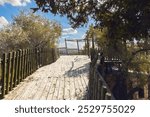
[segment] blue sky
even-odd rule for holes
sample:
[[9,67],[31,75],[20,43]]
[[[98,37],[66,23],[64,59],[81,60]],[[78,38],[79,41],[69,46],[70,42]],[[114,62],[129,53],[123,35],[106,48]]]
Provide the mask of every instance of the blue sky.
[[[11,23],[12,19],[12,17],[18,14],[20,9],[21,10],[23,9],[26,10],[30,10],[30,8],[35,7],[36,7],[36,3],[35,5],[34,0],[0,0],[0,27],[4,26],[2,25],[8,25],[6,24]],[[65,38],[70,39],[79,39],[84,37],[85,36],[85,32],[87,31],[88,26],[86,27],[84,27],[76,29],[72,29],[67,18],[65,17],[60,17],[59,15],[55,16],[54,15],[50,13],[46,13],[38,12],[38,13],[51,20],[55,20],[61,24],[63,29],[63,32],[61,37],[60,38],[60,44],[58,45],[63,46],[64,46],[64,40]],[[73,43],[69,45],[72,46],[77,46],[73,44],[75,43]]]

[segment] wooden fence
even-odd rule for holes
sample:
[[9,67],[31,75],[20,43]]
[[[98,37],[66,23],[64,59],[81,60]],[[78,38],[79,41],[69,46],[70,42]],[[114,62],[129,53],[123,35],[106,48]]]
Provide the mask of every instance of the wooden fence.
[[[95,51],[94,53],[95,53],[96,56],[93,56],[91,57],[92,59],[90,66],[90,71],[89,86],[89,100],[113,100],[114,98],[107,84],[104,79],[101,75],[98,70],[98,65],[100,62],[98,59],[98,53],[97,55]],[[93,55],[94,55],[94,54],[90,54]]]
[[28,76],[38,69],[38,68],[48,64],[50,64],[56,61],[59,56],[58,54],[58,50],[54,48],[49,49],[47,48],[41,49],[43,48],[37,48],[35,49],[29,49],[19,50],[15,52],[5,53],[3,55],[1,59],[0,60],[1,69],[0,70],[0,83],[1,89],[0,98],[4,98],[5,95],[9,93],[9,91],[10,91],[26,78]]

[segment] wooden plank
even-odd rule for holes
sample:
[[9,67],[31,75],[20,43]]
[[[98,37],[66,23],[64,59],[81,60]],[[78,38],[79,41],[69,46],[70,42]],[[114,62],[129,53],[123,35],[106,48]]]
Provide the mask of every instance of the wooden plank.
[[64,100],[66,100],[70,99],[70,78],[66,77],[65,76],[64,87]]
[[48,81],[43,92],[42,93],[41,98],[40,96],[40,100],[46,100],[50,91],[52,87],[53,78],[52,77],[48,77]]
[[41,83],[40,82],[37,86],[37,87],[36,91],[34,88],[35,92],[32,94],[35,94],[33,98],[31,99],[38,100],[41,98],[41,97],[48,82],[47,83],[48,79],[49,78],[42,78]]
[[17,87],[13,88],[13,90],[9,92],[10,93],[5,96],[5,100],[13,100],[17,98],[14,98],[18,95],[17,94],[21,95],[20,94],[19,90],[22,88],[23,88],[24,83],[20,83]]
[[64,100],[64,95],[65,87],[64,86],[65,78],[61,76],[60,83],[59,92],[58,96],[58,100]]
[[70,98],[71,100],[75,100],[76,99],[75,96],[75,85],[74,81],[75,83],[75,78],[71,77],[70,78]]
[[58,98],[59,93],[60,89],[60,87],[61,77],[59,77],[58,76],[56,85],[55,89],[54,94],[52,98],[52,100],[57,100]]
[[27,87],[23,87],[25,88],[21,90],[25,90],[19,93],[21,94],[17,96],[16,99],[33,99],[34,95],[35,95],[34,91],[38,92],[37,91],[37,89],[41,84],[42,86],[42,83],[43,79],[39,79],[38,77],[36,78],[35,76],[35,79],[32,75],[30,76],[26,79],[27,85]]
[[57,81],[58,79],[58,77],[53,77],[54,80],[53,81],[51,85],[52,85],[52,87],[47,97],[47,100],[52,100],[55,90]]
[[26,86],[27,86],[25,82],[20,83],[17,87],[16,87],[7,95],[5,97],[6,100],[16,100],[20,99],[16,97],[20,96],[21,96],[21,94],[26,90],[24,90]]
[[79,93],[78,98],[79,100],[83,99],[83,95],[84,91],[83,87],[81,83],[80,77],[79,75],[76,79],[78,83],[78,87]]
[[74,78],[75,91],[75,99],[80,99],[80,91],[81,93],[80,87],[78,83],[78,79],[76,78]]

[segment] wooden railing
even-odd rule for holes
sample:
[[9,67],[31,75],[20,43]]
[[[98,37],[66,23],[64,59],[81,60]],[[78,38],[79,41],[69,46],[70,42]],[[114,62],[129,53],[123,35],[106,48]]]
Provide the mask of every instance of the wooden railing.
[[9,93],[9,91],[10,91],[26,78],[28,76],[35,71],[40,67],[44,66],[45,65],[50,64],[56,61],[59,56],[58,54],[58,50],[54,48],[49,48],[40,49],[42,48],[37,48],[35,49],[29,49],[19,50],[15,52],[5,53],[3,54],[1,59],[0,60],[0,66],[1,64],[0,73],[0,85],[1,89],[0,94],[0,98],[4,98],[5,95]]
[[100,62],[98,59],[98,55],[95,51],[95,55],[93,54],[95,56],[91,56],[92,60],[90,65],[90,69],[89,82],[89,100],[114,100],[114,98],[107,84],[104,79],[101,75],[98,70],[98,66]]

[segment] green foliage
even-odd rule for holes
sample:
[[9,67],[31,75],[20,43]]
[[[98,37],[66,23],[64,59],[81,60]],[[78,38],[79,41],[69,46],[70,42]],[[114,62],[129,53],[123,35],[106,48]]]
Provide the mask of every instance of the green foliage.
[[105,56],[113,57],[114,56],[122,57],[123,55],[124,50],[123,43],[122,44],[121,40],[110,39],[108,35],[108,29],[106,28],[101,29],[97,28],[95,28],[92,26],[91,25],[87,33],[87,38],[91,39],[92,37],[93,39],[93,35],[95,36],[97,44],[98,44],[99,49],[104,52]]
[[54,21],[50,21],[47,19],[42,17],[42,16],[31,13],[21,11],[19,15],[14,17],[12,23],[8,26],[0,30],[0,47],[1,45],[0,51],[3,52],[15,50],[15,49],[26,48],[41,47],[48,46],[52,47],[56,46],[56,44],[60,35],[61,35],[61,29],[62,31],[60,24]]
[[36,3],[38,7],[37,8],[33,8],[34,11],[41,10],[44,12],[49,12],[49,11],[55,14],[66,15],[70,21],[70,24],[74,27],[82,26],[88,22],[89,18],[92,18],[95,22],[95,26],[100,28],[107,27],[109,35],[108,36],[115,39],[115,38],[119,39],[124,38],[124,39],[133,40],[133,36],[134,37],[138,39],[141,38],[146,37],[148,36],[148,32],[150,28],[150,21],[149,23],[150,15],[150,1],[148,0],[76,0],[64,0],[60,1],[54,0],[35,0]]
[[39,15],[36,15],[31,13],[27,13],[21,12],[18,16],[14,17],[14,23],[19,26],[23,28],[22,29],[28,34],[28,40],[30,44],[32,47],[36,47],[43,46],[43,44],[45,44],[49,43],[51,45],[49,46],[54,46],[54,45],[57,41],[58,38],[61,34],[61,27],[57,22],[53,21],[49,21],[49,20],[44,18]]
[[96,39],[96,41],[100,49],[104,52],[105,56],[113,57],[115,56],[120,57],[123,61],[123,69],[127,68],[127,69],[139,72],[148,73],[150,70],[149,65],[150,67],[150,56],[149,52],[147,48],[149,48],[149,39],[146,40],[142,39],[136,42],[137,41],[126,41],[119,39],[121,40],[110,39],[108,35],[108,31],[107,28],[105,28],[102,30],[95,28],[92,26],[90,26],[89,30],[87,32],[87,38],[93,38],[93,35],[95,35]]
[[29,42],[28,44],[28,37],[26,33],[27,32],[24,32],[22,28],[15,25],[9,25],[9,26],[4,28],[0,30],[0,38],[1,36],[0,41],[0,48],[1,46],[0,50],[1,54],[3,52],[7,52],[13,50],[15,50],[17,48],[26,48],[24,47],[28,46]]

